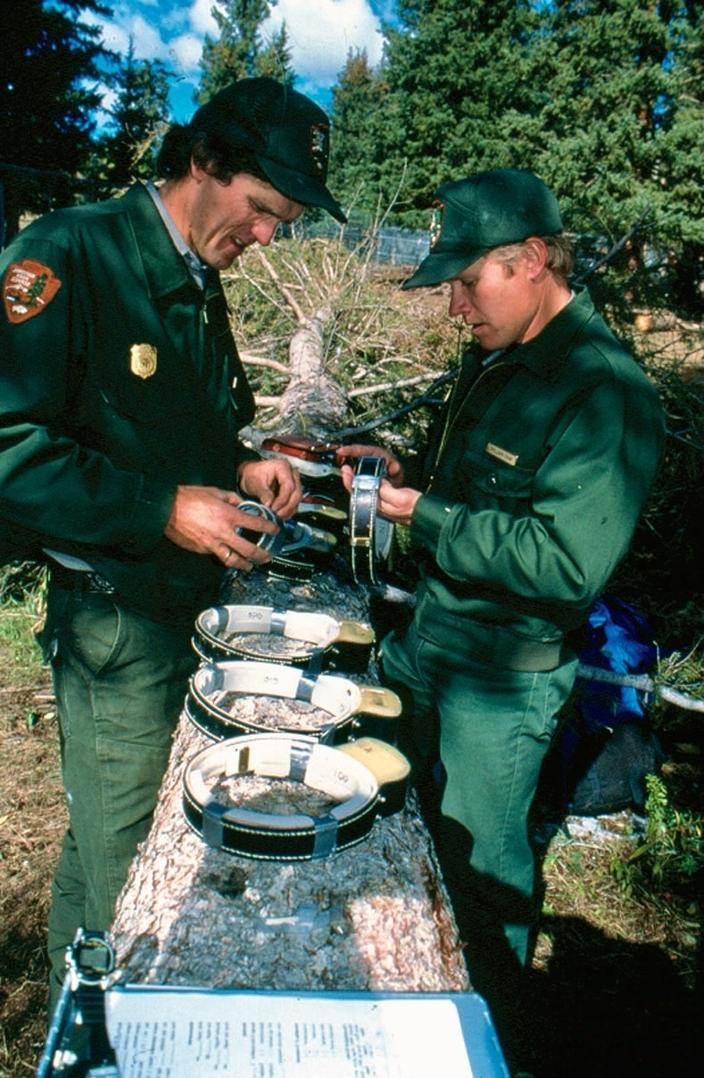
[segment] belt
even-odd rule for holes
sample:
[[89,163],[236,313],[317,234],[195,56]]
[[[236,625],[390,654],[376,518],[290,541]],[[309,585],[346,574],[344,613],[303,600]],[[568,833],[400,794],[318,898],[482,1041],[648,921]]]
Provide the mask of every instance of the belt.
[[[201,750],[187,765],[183,785],[183,812],[188,823],[210,847],[249,858],[286,861],[319,860],[366,839],[377,817],[389,815],[404,806],[410,767],[405,757],[390,746],[367,738],[354,753],[322,745],[315,738],[268,733],[232,738]],[[226,805],[212,796],[211,788],[223,778],[249,774],[297,782],[332,799],[337,803],[322,815],[266,813],[247,806],[246,800],[240,805]]]
[[[306,667],[311,674],[324,669],[363,673],[367,670],[375,634],[370,626],[351,620],[338,621],[328,614],[279,609],[265,606],[225,605],[206,609],[196,618],[193,646],[198,655],[207,662],[231,659],[244,659]],[[261,648],[261,636],[273,635],[297,642],[296,655],[284,658],[268,655]],[[247,640],[232,640],[233,636],[246,636]]]
[[574,659],[576,654],[566,639],[546,640],[532,639],[503,626],[481,623],[469,617],[463,619],[438,616],[437,608],[424,597],[417,604],[413,624],[419,636],[430,641],[439,647],[462,653],[480,662],[519,672],[549,672]]
[[[378,737],[386,741],[394,741],[401,712],[401,700],[392,690],[370,685],[359,685],[339,675],[322,674],[312,676],[298,668],[278,663],[229,661],[202,664],[190,680],[184,707],[189,719],[207,735],[218,740],[236,735],[271,732],[271,726],[239,718],[221,706],[223,696],[229,693],[275,697],[306,702],[328,713],[329,719],[317,730],[306,729],[306,734],[325,744],[338,743],[363,734]],[[301,732],[281,725],[280,732],[295,733]]]
[[57,562],[52,562],[50,566],[52,583],[65,590],[78,591],[84,594],[97,594],[114,595],[117,590],[113,584],[99,573],[91,570],[79,570],[71,569]]
[[356,583],[374,584],[378,582],[378,564],[388,558],[393,538],[394,525],[377,515],[379,488],[382,480],[386,475],[386,464],[382,457],[368,456],[359,458],[356,464],[350,500],[349,517],[349,528],[352,572]]

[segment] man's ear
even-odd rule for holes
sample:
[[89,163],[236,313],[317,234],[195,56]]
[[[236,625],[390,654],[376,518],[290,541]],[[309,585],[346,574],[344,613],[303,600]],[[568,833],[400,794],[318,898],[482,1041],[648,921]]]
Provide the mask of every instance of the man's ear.
[[549,255],[547,246],[542,238],[538,237],[530,237],[523,243],[523,256],[526,261],[528,276],[532,279],[536,280],[540,279],[547,270],[547,266]]
[[196,161],[192,155],[190,162],[189,171],[189,176],[198,182],[201,182],[205,177],[206,173],[204,169],[196,163]]

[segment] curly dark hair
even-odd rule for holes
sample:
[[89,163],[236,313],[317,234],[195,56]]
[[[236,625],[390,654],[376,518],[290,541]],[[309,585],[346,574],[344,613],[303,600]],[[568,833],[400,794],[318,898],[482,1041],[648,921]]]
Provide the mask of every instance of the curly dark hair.
[[270,182],[252,154],[245,149],[239,150],[234,158],[232,148],[224,144],[215,136],[205,133],[187,125],[173,124],[166,133],[157,158],[157,177],[165,179],[182,179],[188,174],[192,160],[199,167],[217,179],[227,183],[236,173],[245,172],[264,182]]

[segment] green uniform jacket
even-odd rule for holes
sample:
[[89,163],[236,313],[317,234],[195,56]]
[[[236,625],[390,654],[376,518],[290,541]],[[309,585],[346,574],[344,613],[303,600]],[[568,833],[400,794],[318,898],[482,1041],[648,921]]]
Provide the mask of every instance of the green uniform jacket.
[[154,616],[192,615],[214,598],[222,570],[214,559],[185,551],[163,537],[177,484],[206,484],[234,490],[237,464],[249,454],[237,441],[237,431],[253,418],[253,399],[230,332],[225,301],[217,273],[209,272],[205,290],[198,289],[145,188],[138,184],[123,197],[100,204],[56,211],[24,229],[0,258],[4,302],[0,322],[0,512],[4,555],[27,557],[46,547],[81,557],[113,583],[126,603]]
[[503,627],[496,631],[532,641],[555,641],[585,621],[587,613],[626,551],[655,474],[663,446],[664,424],[659,398],[640,367],[620,345],[596,311],[586,290],[582,290],[532,341],[514,347],[483,368],[480,357],[466,357],[449,405],[446,423],[427,483],[427,492],[418,502],[411,522],[411,537],[428,555],[418,594],[416,623],[423,636],[456,650],[471,641],[478,625]]

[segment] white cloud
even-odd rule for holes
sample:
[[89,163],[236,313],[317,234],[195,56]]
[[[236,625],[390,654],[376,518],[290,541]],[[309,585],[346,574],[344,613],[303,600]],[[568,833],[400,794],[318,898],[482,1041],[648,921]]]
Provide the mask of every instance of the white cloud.
[[193,34],[184,34],[174,38],[169,42],[168,49],[171,66],[176,66],[177,70],[189,73],[197,69],[202,54],[203,44],[203,39]]
[[193,31],[203,37],[207,34],[211,36],[217,36],[217,25],[212,15],[213,0],[194,0],[194,1],[188,12],[188,20]]
[[279,0],[264,28],[272,30],[277,29],[285,22],[292,56],[292,65],[304,84],[321,84],[331,86],[344,66],[350,50],[365,49],[371,66],[381,59],[383,41],[378,22],[367,0]]
[[101,27],[103,41],[106,47],[124,56],[128,50],[130,41],[132,41],[135,58],[140,59],[152,59],[167,60],[170,48],[163,39],[158,24],[152,23],[139,14],[131,11],[127,5],[123,4],[114,7],[112,19],[92,19],[93,23]]
[[[265,36],[275,32],[285,21],[298,90],[325,101],[351,50],[365,49],[370,63],[374,65],[380,60],[383,42],[378,18],[373,9],[383,12],[391,0],[278,0],[263,28]],[[90,22],[102,27],[104,46],[124,56],[132,39],[135,58],[163,61],[176,78],[174,93],[179,99],[188,94],[186,109],[190,109],[192,93],[200,78],[199,62],[206,34],[217,39],[218,29],[212,14],[213,0],[193,0],[189,3],[181,3],[177,0],[160,0],[157,8],[152,0],[117,0],[112,7],[112,17],[108,20],[91,15]]]

